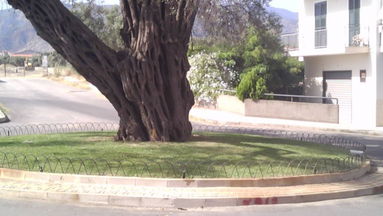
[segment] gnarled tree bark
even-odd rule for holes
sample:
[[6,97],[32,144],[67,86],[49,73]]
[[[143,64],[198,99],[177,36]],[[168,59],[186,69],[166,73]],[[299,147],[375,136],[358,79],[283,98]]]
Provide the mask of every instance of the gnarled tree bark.
[[188,44],[198,7],[199,0],[121,0],[120,4],[123,13],[124,27],[121,31],[121,35],[125,43],[125,49],[121,51],[115,51],[106,45],[77,18],[58,0],[8,0],[9,4],[22,11],[34,26],[39,36],[48,42],[59,53],[74,66],[81,75],[100,90],[112,104],[117,111],[120,118],[120,128],[117,135],[117,140],[160,141],[186,141],[191,135],[192,128],[188,118],[189,112],[194,103],[194,98],[185,74],[190,68],[187,57]]

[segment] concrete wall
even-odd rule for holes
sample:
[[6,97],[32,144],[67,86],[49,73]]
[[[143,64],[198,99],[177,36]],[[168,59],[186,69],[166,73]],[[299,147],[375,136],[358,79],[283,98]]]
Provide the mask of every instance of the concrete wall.
[[311,103],[302,103],[283,101],[266,100],[262,100],[254,101],[248,98],[245,102],[245,115],[248,116],[264,117],[285,119],[298,120],[320,122],[335,123],[339,123],[339,109],[338,105],[325,104]]
[[218,97],[217,102],[217,109],[238,114],[245,115],[245,107],[244,102],[243,102],[236,97],[234,96],[233,96],[222,95]]
[[318,122],[339,123],[339,109],[338,105],[323,104],[313,103],[303,103],[280,101],[267,100],[263,100],[255,101],[248,99],[243,102],[238,99],[234,96],[227,96],[223,95],[218,98],[217,103],[217,109],[225,111],[239,114],[249,116],[272,118],[276,118],[296,120],[311,121]]
[[377,119],[376,126],[381,127],[383,127],[383,100],[378,100],[377,105]]

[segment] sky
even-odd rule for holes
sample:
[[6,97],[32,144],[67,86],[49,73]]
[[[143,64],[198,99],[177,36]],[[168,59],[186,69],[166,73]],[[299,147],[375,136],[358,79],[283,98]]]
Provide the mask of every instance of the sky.
[[298,12],[299,6],[299,0],[271,0],[273,1],[269,4],[274,7],[286,9],[294,12]]

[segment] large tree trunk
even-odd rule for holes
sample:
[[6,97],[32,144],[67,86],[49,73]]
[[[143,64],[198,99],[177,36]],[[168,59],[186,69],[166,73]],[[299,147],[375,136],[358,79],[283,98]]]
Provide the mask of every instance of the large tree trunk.
[[186,141],[191,135],[192,128],[188,118],[189,112],[194,103],[194,99],[186,75],[189,68],[187,57],[188,44],[198,5],[198,0],[120,0],[121,7],[124,19],[124,27],[120,32],[127,48],[117,52],[107,46],[78,19],[57,0],[7,0],[13,7],[22,10],[26,16],[32,23],[38,34],[75,67],[81,75],[99,89],[112,104],[117,111],[120,118],[120,128],[117,135],[117,140],[162,141]]

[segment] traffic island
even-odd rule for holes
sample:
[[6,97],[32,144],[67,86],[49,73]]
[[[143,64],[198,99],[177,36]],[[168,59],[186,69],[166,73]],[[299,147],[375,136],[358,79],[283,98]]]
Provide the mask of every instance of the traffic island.
[[117,143],[112,141],[112,137],[119,125],[107,123],[69,123],[63,124],[0,127],[0,156],[0,196],[7,197],[39,199],[134,207],[187,208],[258,205],[307,202],[351,197],[381,193],[383,189],[383,170],[374,171],[365,155],[351,156],[349,149],[364,151],[365,145],[340,137],[330,137],[325,135],[285,131],[198,125],[194,126],[194,138],[189,142],[180,144],[174,143]]

